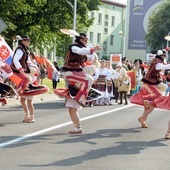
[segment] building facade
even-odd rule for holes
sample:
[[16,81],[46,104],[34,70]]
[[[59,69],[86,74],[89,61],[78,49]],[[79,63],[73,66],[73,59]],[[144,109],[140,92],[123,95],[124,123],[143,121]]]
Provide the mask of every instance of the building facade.
[[103,51],[99,52],[98,53],[99,58],[109,58],[110,54],[113,53],[120,54],[121,58],[126,56],[129,59],[133,61],[135,59],[140,59],[144,61],[149,61],[148,56],[151,56],[150,51],[151,51],[147,44],[145,40],[145,34],[146,36],[149,21],[149,17],[152,13],[164,0],[154,0],[150,1],[146,0],[127,0],[127,4],[121,3],[117,3],[120,1],[108,0],[101,0],[102,4],[98,11],[94,11],[90,13],[90,17],[95,18],[94,21],[93,26],[91,26],[87,32],[87,34],[90,40],[90,43],[95,45],[98,44],[103,47]]
[[146,36],[148,29],[147,31],[149,21],[149,17],[152,13],[163,1],[161,0],[154,0],[150,1],[146,0],[127,0],[126,27],[126,35],[125,42],[126,56],[131,60],[137,59],[141,59],[143,61],[148,61],[152,59],[152,57],[150,58],[147,56],[152,56],[151,51],[145,40],[145,36]]
[[[94,22],[92,26],[88,29],[87,34],[89,38],[89,44],[98,45],[99,45],[104,49],[101,51],[97,52],[99,59],[105,58],[109,58],[111,53],[119,53],[123,54],[124,48],[124,41],[125,41],[123,36],[125,35],[125,23],[126,5],[121,3],[117,3],[110,0],[101,0],[102,4],[99,8],[99,10],[97,11],[93,11],[89,13],[89,17],[94,18]],[[119,35],[120,31],[123,33],[121,36]]]

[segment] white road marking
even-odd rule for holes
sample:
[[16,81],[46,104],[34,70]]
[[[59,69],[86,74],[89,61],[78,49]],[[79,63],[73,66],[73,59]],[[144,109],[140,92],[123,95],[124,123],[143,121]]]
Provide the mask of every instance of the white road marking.
[[[29,134],[25,135],[9,141],[2,143],[0,143],[0,148],[2,148],[6,146],[11,145],[13,144],[21,141],[34,136],[42,134],[46,132],[52,131],[53,130],[58,129],[62,127],[67,126],[71,124],[72,124],[72,122],[68,122],[66,123],[65,123],[58,125],[48,128],[42,130]],[[90,116],[86,117],[81,119],[81,121],[83,121],[97,117],[112,113],[117,111],[122,110],[126,108],[131,107],[134,105],[132,104],[118,108],[113,109],[108,111],[103,112]]]

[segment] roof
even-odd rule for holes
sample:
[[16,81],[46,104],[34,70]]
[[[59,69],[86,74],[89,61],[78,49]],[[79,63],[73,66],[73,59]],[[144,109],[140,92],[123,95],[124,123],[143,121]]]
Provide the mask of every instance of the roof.
[[101,2],[108,4],[117,6],[121,7],[126,8],[126,4],[125,3],[117,2],[116,0],[116,2],[113,0],[101,0]]

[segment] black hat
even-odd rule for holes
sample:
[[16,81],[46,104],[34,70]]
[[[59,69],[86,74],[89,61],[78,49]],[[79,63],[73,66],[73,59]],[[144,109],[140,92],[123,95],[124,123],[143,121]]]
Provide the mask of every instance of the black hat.
[[25,35],[23,35],[22,37],[21,35],[21,40],[30,40],[29,36]]
[[76,36],[76,38],[81,39],[81,38],[85,38],[88,39],[85,33],[79,33],[79,36]]
[[160,59],[163,63],[164,59],[159,55],[156,55],[155,58]]

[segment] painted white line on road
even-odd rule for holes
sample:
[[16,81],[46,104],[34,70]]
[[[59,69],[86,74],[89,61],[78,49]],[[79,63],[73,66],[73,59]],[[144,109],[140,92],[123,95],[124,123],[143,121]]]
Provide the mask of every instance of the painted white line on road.
[[[6,147],[7,146],[21,141],[34,136],[39,135],[43,133],[48,132],[53,130],[58,129],[62,127],[67,126],[71,124],[72,124],[72,122],[68,122],[66,123],[65,123],[58,125],[48,128],[42,130],[29,134],[25,135],[9,141],[2,143],[0,143],[0,148]],[[129,107],[132,107],[133,105],[134,104],[129,104],[131,105],[124,106],[117,108],[107,111],[103,112],[90,116],[82,118],[81,121],[87,120],[90,119],[101,116],[115,112],[121,110],[125,109]]]

